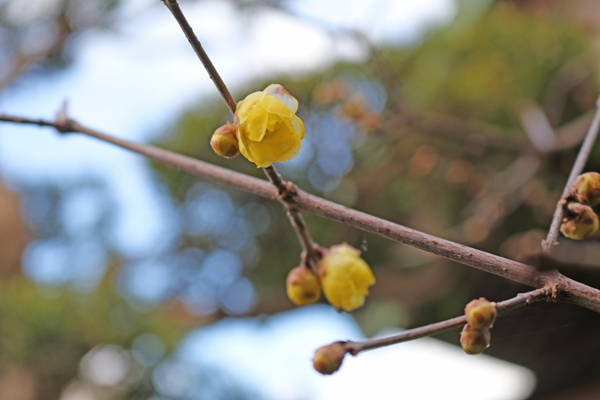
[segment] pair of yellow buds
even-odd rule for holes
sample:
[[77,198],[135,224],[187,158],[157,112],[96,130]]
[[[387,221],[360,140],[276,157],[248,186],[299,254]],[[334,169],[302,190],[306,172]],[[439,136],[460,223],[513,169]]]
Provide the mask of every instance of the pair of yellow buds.
[[331,305],[349,312],[362,306],[369,291],[369,287],[375,283],[375,279],[371,270],[366,262],[361,258],[358,250],[345,243],[326,249],[317,267],[318,275],[303,265],[292,269],[288,275],[286,282],[287,295],[292,302],[297,305],[305,305],[314,303],[319,299],[322,291]]
[[218,155],[228,158],[233,158],[241,152],[243,156],[261,168],[267,167],[274,163],[287,161],[296,156],[300,150],[301,142],[305,135],[304,124],[295,114],[298,108],[298,101],[292,96],[279,84],[272,84],[263,91],[250,94],[245,99],[238,103],[234,119],[234,124],[228,123],[217,129],[211,139],[211,146]]
[[460,336],[460,342],[462,347],[467,354],[473,355],[482,353],[490,344],[491,336],[490,329],[493,325],[497,314],[496,307],[496,303],[490,302],[484,298],[479,298],[468,303],[465,309],[465,315],[468,323],[464,326]]
[[598,218],[591,207],[600,204],[600,174],[594,172],[590,172],[578,176],[570,190],[568,198],[576,201],[567,204],[564,218],[560,228],[561,232],[567,237],[577,240],[583,239],[593,234],[598,230],[599,224]]

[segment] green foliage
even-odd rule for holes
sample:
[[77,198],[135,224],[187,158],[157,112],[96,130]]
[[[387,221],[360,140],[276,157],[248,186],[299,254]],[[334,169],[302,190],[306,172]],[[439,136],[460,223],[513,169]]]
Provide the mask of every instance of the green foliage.
[[520,127],[517,117],[520,103],[525,100],[532,100],[538,103],[543,101],[549,84],[557,72],[572,60],[581,59],[590,66],[592,61],[590,44],[583,31],[565,20],[543,13],[527,13],[508,5],[497,5],[471,26],[457,31],[451,26],[433,34],[418,48],[407,54],[403,54],[392,64],[400,70],[403,97],[415,107],[443,112],[469,119],[475,119],[508,127]]

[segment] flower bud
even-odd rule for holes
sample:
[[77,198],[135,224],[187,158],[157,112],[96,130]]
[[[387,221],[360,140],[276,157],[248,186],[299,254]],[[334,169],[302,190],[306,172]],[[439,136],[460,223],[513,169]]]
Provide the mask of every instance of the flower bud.
[[484,297],[473,300],[466,305],[465,310],[468,325],[476,329],[491,328],[496,318],[496,304],[488,301]]
[[491,335],[489,329],[485,328],[480,330],[474,328],[467,324],[464,326],[462,331],[460,335],[460,342],[463,349],[467,354],[474,355],[482,353],[490,344]]
[[569,203],[567,207],[567,215],[563,220],[560,230],[566,237],[577,240],[581,240],[593,234],[598,230],[599,224],[597,216],[589,206],[576,203]]
[[318,265],[319,275],[324,294],[329,302],[334,306],[349,312],[362,306],[369,291],[369,287],[375,283],[375,279],[371,270],[366,262],[359,256],[361,252],[345,243],[340,245],[334,246],[329,249],[321,260]]
[[600,174],[595,172],[589,172],[578,176],[570,190],[571,196],[579,203],[592,206],[596,205],[600,203]]
[[216,130],[213,135],[210,142],[212,148],[218,155],[227,158],[233,158],[239,154],[239,146],[235,126],[228,122]]
[[331,375],[339,369],[347,352],[343,345],[343,342],[338,341],[328,345],[318,348],[315,352],[312,360],[314,369],[324,375]]
[[315,303],[319,298],[321,293],[321,287],[318,278],[314,275],[310,269],[302,266],[293,269],[289,272],[286,282],[287,297],[294,303],[299,306],[304,305]]

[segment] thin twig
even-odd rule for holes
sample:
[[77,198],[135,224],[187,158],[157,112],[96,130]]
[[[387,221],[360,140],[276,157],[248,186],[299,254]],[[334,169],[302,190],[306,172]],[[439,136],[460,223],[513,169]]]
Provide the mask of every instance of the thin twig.
[[191,45],[220,93],[232,114],[235,114],[236,108],[236,103],[207,54],[204,50],[202,46],[182,12],[176,0],[163,0],[165,4],[179,24]]
[[[425,326],[407,330],[397,334],[381,338],[370,339],[358,342],[354,341],[350,341],[344,342],[344,346],[350,354],[355,355],[362,351],[374,349],[400,343],[438,334],[453,329],[460,327],[466,324],[466,315],[461,316]],[[522,293],[511,299],[497,303],[497,315],[499,316],[513,310],[535,302],[549,298],[552,292],[552,287],[545,287],[526,293]]]
[[570,174],[562,194],[561,198],[558,203],[556,209],[547,237],[542,243],[543,252],[550,253],[555,246],[558,245],[557,239],[560,225],[564,215],[564,207],[566,203],[565,198],[568,194],[571,187],[576,179],[582,172],[598,135],[598,131],[600,126],[600,98],[596,102],[597,109],[593,120],[588,130],[585,138]]
[[[600,290],[591,287],[566,277],[555,271],[538,271],[531,266],[488,253],[414,230],[356,210],[313,196],[296,187],[290,194],[290,202],[299,209],[355,227],[364,231],[377,234],[390,239],[502,277],[534,287],[540,288],[552,283],[556,289],[555,301],[569,302],[600,313]],[[281,200],[278,191],[271,183],[201,161],[152,146],[128,141],[90,129],[72,120],[67,120],[66,125],[44,120],[23,118],[5,115],[0,115],[0,121],[53,127],[59,131],[79,132],[116,145],[145,156],[163,164],[274,200]]]
[[295,230],[303,248],[303,260],[314,273],[317,273],[317,263],[322,255],[317,245],[313,242],[305,222],[300,212],[297,207],[287,199],[294,196],[295,186],[290,182],[285,182],[272,165],[263,169],[273,185],[277,188],[280,199],[286,209],[289,218]]
[[[312,270],[316,273],[316,264],[320,257],[320,252],[311,239],[308,229],[299,211],[294,205],[287,201],[288,196],[285,194],[293,185],[284,182],[273,166],[269,166],[263,170],[271,182],[277,189],[279,193],[279,200],[285,208],[291,224],[294,228],[304,250],[303,255],[304,260]],[[185,35],[208,73],[231,112],[235,117],[236,107],[236,103],[203,47],[188,22],[180,8],[176,0],[164,0],[165,4],[178,22]]]

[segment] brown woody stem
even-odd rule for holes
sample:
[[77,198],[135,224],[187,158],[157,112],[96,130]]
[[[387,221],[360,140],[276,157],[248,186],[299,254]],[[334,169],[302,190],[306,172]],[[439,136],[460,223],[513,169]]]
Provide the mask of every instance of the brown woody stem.
[[236,103],[220,76],[206,52],[204,50],[202,46],[179,6],[176,0],[163,0],[164,3],[170,11],[179,24],[190,44],[196,53],[225,102],[233,115],[235,114],[236,108]]
[[577,177],[582,173],[590,153],[596,140],[600,126],[600,97],[596,104],[597,108],[593,119],[569,176],[561,197],[557,204],[556,210],[546,239],[542,243],[542,248],[544,253],[550,253],[554,247],[558,244],[557,240],[560,226],[564,215],[564,207],[567,202],[564,201],[569,194],[570,189]]
[[[600,290],[591,287],[562,275],[556,271],[538,271],[531,266],[495,255],[405,227],[395,223],[313,196],[294,186],[294,191],[288,191],[289,197],[288,201],[300,210],[307,211],[357,228],[370,233],[374,233],[393,240],[499,276],[537,288],[552,284],[555,289],[553,296],[555,301],[569,302],[595,311],[600,313]],[[274,200],[280,200],[279,191],[269,182],[149,145],[124,140],[86,127],[68,118],[60,123],[37,119],[30,119],[0,114],[0,121],[53,127],[59,131],[79,132],[132,151],[169,166]]]
[[[407,330],[397,334],[381,338],[370,339],[358,342],[354,341],[348,341],[343,343],[348,353],[355,355],[362,351],[374,349],[400,343],[438,334],[442,332],[460,327],[466,324],[466,315],[461,316],[425,326]],[[499,316],[513,310],[535,302],[550,298],[553,288],[549,286],[526,293],[522,293],[513,298],[497,303],[497,315]]]
[[[304,250],[303,256],[304,260],[312,270],[316,273],[316,267],[320,254],[312,241],[306,225],[298,209],[294,207],[291,203],[287,202],[285,193],[289,190],[286,186],[292,184],[284,182],[273,166],[271,166],[263,169],[265,173],[271,182],[278,190],[280,195],[278,199],[285,207],[292,226],[295,230]],[[233,115],[235,115],[236,109],[236,103],[209,57],[203,48],[180,8],[176,0],[165,0],[163,1],[179,24],[187,38],[218,90]]]
[[298,208],[291,202],[287,200],[294,197],[295,187],[291,182],[285,182],[275,168],[271,166],[264,168],[265,173],[273,185],[277,188],[280,202],[286,207],[287,214],[303,248],[303,260],[316,275],[317,271],[317,264],[322,255],[317,245],[313,242],[305,222]]

